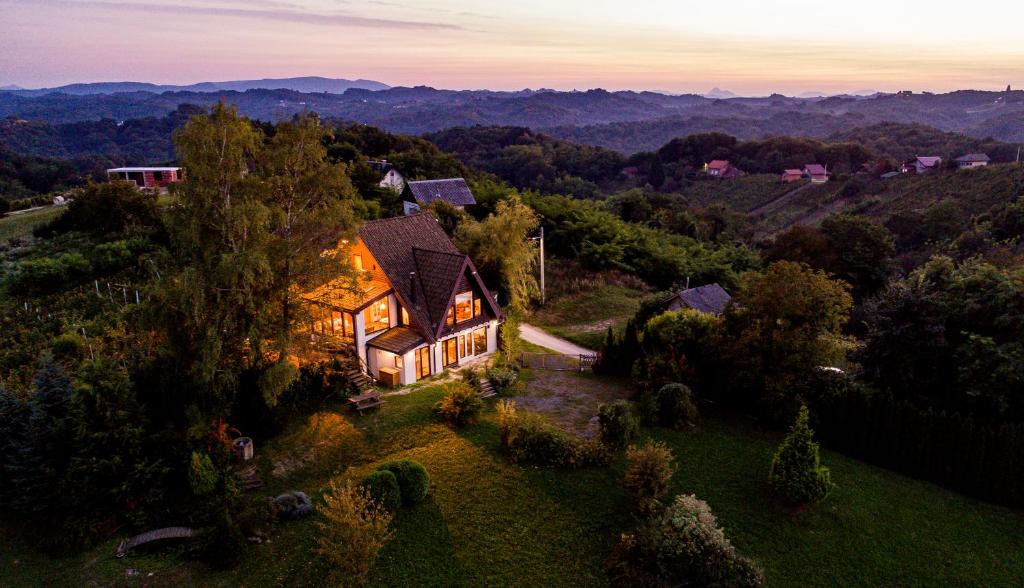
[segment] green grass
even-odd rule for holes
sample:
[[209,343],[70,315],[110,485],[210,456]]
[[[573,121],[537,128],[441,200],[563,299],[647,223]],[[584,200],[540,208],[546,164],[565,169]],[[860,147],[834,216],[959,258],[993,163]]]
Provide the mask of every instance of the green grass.
[[699,181],[683,188],[680,193],[690,201],[703,206],[714,204],[724,204],[739,212],[747,212],[778,198],[802,184],[798,182],[784,183],[777,174],[754,174],[731,179]]
[[603,285],[588,289],[578,294],[563,296],[551,301],[545,306],[534,311],[528,322],[542,328],[550,333],[591,349],[599,349],[605,339],[608,326],[620,331],[628,319],[633,317],[639,307],[640,300],[649,292],[628,287],[616,285]]
[[[332,476],[360,477],[384,460],[409,457],[425,464],[431,476],[431,492],[425,503],[399,512],[393,524],[395,539],[382,552],[372,575],[375,586],[605,586],[604,561],[617,535],[632,524],[620,484],[624,464],[620,457],[610,467],[568,471],[509,464],[500,451],[493,411],[476,424],[458,432],[436,422],[430,408],[442,393],[431,385],[406,396],[391,397],[379,412],[362,417],[332,411],[295,423],[285,434],[256,448],[267,495],[296,488],[316,495]],[[1014,586],[1024,574],[1023,514],[989,505],[824,450],[823,457],[839,487],[824,503],[797,511],[779,505],[767,496],[765,478],[770,458],[782,435],[733,416],[707,414],[699,427],[692,431],[644,430],[672,447],[680,467],[672,482],[672,493],[693,493],[707,500],[738,549],[763,564],[770,586],[864,585],[869,586]],[[135,553],[120,561],[112,557],[117,538],[75,558],[55,560],[37,554],[11,536],[0,536],[0,585],[126,585],[126,569],[140,569],[147,585],[258,586],[323,585],[328,570],[310,552],[317,533],[313,519],[276,525],[270,542],[248,548],[238,569],[217,572],[180,558],[180,549],[166,547]],[[280,478],[272,476],[273,464],[286,456],[312,452],[314,456],[303,466]],[[546,377],[545,372],[533,372],[531,383]],[[579,386],[587,387],[590,377],[579,377]]]
[[13,239],[29,236],[35,228],[44,224],[54,219],[64,211],[64,207],[49,207],[20,214],[10,215],[0,218],[0,243]]

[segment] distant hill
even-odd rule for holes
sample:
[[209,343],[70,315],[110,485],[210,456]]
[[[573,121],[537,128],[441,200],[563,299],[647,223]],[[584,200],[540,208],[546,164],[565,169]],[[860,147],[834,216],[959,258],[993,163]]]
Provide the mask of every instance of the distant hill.
[[721,89],[716,87],[711,90],[703,94],[704,97],[714,99],[725,99],[738,97],[738,95],[730,91]]
[[109,82],[72,84],[53,88],[31,89],[24,89],[14,86],[0,88],[24,96],[40,96],[53,93],[60,93],[79,96],[139,92],[161,93],[166,92],[211,92],[234,91],[242,92],[253,89],[284,89],[308,93],[343,93],[350,89],[385,90],[391,87],[380,82],[361,79],[357,80],[337,79],[318,77],[296,77],[293,78],[205,82],[188,85],[162,85],[140,82]]

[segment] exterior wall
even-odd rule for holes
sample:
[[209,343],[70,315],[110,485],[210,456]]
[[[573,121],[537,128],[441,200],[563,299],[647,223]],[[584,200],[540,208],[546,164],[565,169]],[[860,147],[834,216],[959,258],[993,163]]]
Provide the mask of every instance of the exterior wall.
[[958,167],[961,169],[973,168],[978,167],[982,167],[986,166],[989,162],[981,161],[974,161],[970,162],[958,162]]
[[392,169],[387,172],[379,184],[380,187],[387,188],[400,193],[404,188],[405,184],[403,176],[396,170]]
[[824,175],[814,175],[810,177],[812,183],[827,183],[828,179],[828,176]]

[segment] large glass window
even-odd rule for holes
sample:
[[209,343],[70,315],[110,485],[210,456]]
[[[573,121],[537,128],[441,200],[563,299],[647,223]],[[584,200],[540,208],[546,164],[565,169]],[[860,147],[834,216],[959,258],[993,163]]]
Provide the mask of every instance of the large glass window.
[[473,294],[471,291],[455,295],[455,322],[462,322],[470,320],[474,315]]
[[359,252],[353,255],[353,262],[354,266],[357,271],[363,271],[363,261],[362,256]]
[[387,329],[390,325],[389,310],[389,299],[386,297],[373,303],[363,311],[365,326],[365,332],[368,334]]
[[472,354],[471,348],[467,353],[466,340],[466,336],[460,335],[458,338],[458,353],[460,359]]
[[487,352],[487,332],[486,327],[473,331],[472,335],[474,351],[475,354],[479,355]]
[[416,375],[417,379],[421,379],[431,374],[430,357],[430,347],[423,347],[415,351]]
[[443,361],[445,367],[453,366],[457,365],[458,361],[457,338],[453,337],[444,341],[442,344],[443,348]]

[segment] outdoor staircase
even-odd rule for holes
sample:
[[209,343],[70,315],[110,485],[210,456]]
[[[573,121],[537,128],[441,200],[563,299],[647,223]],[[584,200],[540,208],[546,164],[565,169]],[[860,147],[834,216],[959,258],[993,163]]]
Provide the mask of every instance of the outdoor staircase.
[[481,398],[489,398],[498,395],[492,383],[486,378],[481,378],[479,382],[479,389]]
[[363,367],[362,361],[357,362],[353,362],[345,373],[346,377],[351,381],[361,394],[374,386],[374,380],[368,375]]

